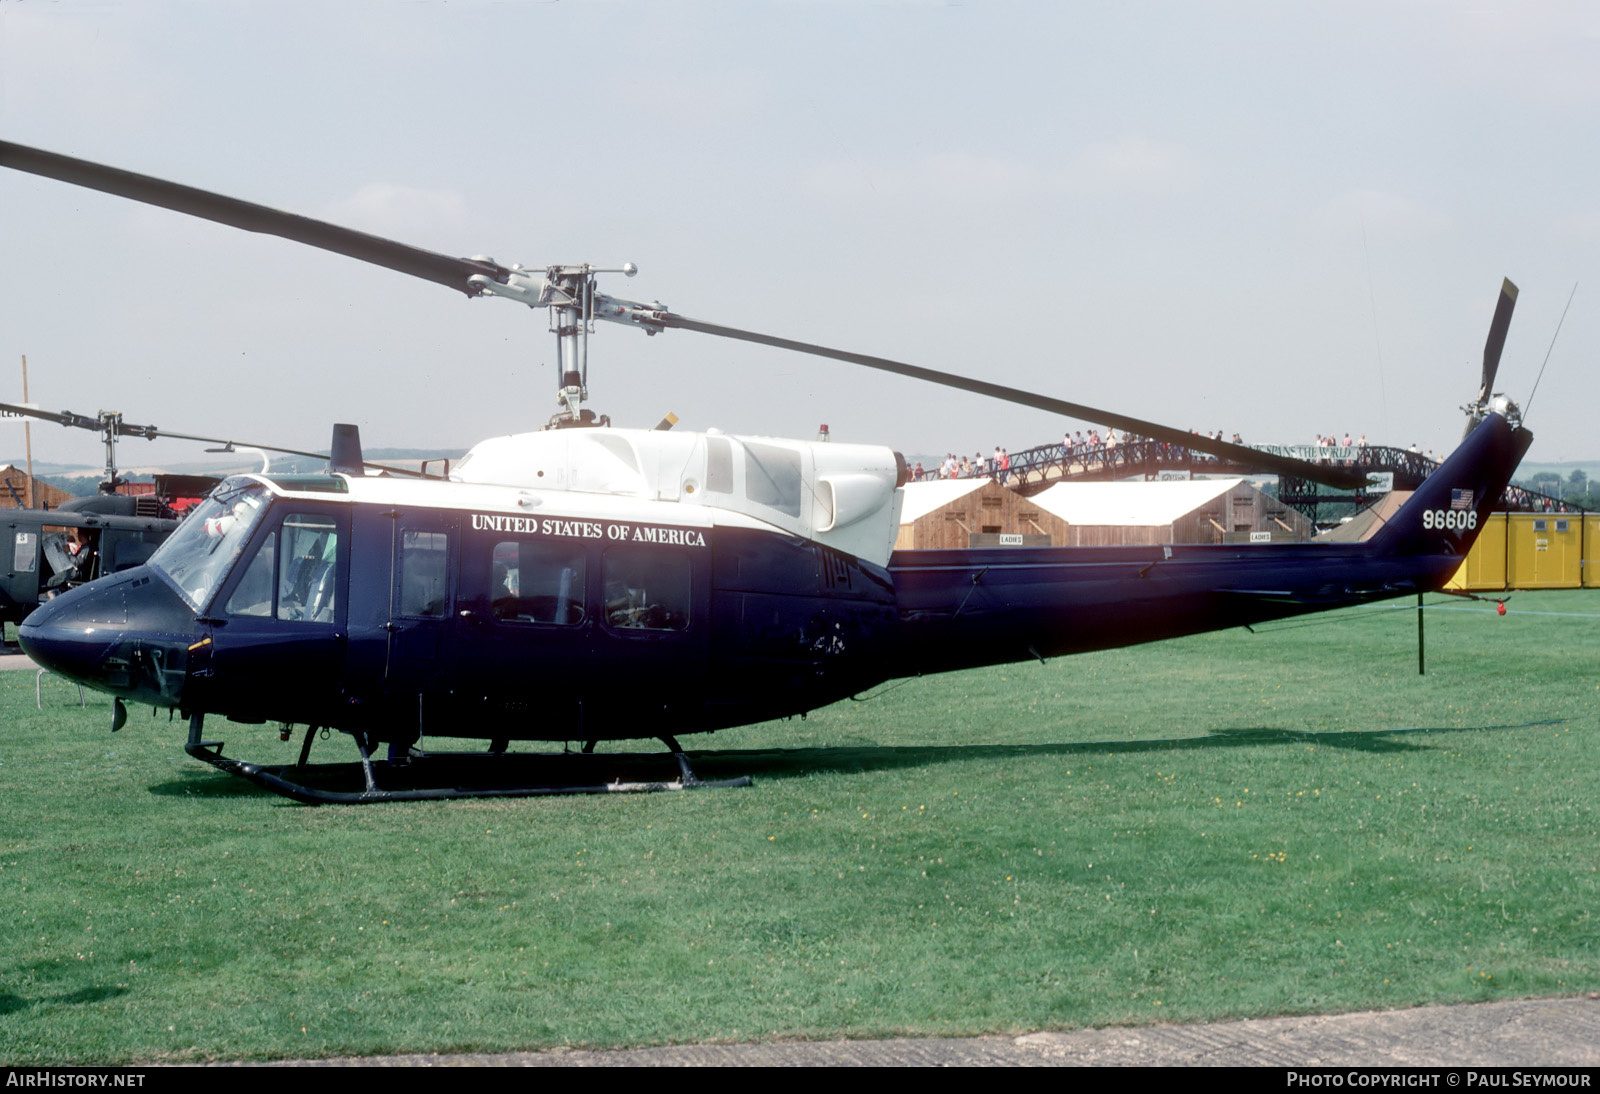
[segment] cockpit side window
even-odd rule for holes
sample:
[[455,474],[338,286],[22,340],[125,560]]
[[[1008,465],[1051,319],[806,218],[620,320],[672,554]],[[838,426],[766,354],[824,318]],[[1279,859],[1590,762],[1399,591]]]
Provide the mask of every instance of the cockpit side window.
[[246,567],[228,599],[225,609],[228,615],[275,618],[281,621],[331,624],[335,621],[339,542],[338,528],[332,519],[318,514],[288,513],[281,527],[268,532]]
[[334,521],[320,515],[292,513],[284,519],[278,569],[277,618],[281,620],[321,623],[333,623],[335,618],[339,539]]
[[274,571],[276,532],[269,533],[244,571],[226,606],[227,614],[270,618],[273,611]]

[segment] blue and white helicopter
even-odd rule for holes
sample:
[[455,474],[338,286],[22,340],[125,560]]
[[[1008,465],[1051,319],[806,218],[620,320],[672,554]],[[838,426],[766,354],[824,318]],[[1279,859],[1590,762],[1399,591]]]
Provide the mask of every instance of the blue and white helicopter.
[[[336,427],[328,473],[229,477],[142,566],[91,582],[38,608],[19,630],[24,649],[43,666],[115,697],[114,729],[131,703],[175,710],[189,721],[189,754],[303,802],[348,802],[695,785],[677,736],[802,714],[896,678],[1124,646],[1439,589],[1460,564],[1532,440],[1512,402],[1491,391],[1517,291],[1506,281],[1486,344],[1483,385],[1462,444],[1366,542],[1082,548],[996,548],[895,552],[906,460],[889,448],[720,434],[614,428],[584,407],[587,334],[596,321],[699,332],[818,354],[1056,412],[1313,481],[1362,486],[1349,470],[1277,457],[1111,412],[914,366],[690,319],[654,302],[625,301],[598,290],[593,266],[530,268],[442,255],[197,189],[0,141],[0,165],[330,250],[475,295],[499,296],[553,311],[561,360],[560,411],[545,430],[482,441],[443,480],[367,475],[353,427]],[[487,739],[482,764],[507,770],[509,743],[661,739],[678,759],[679,779],[654,783],[440,785],[438,755],[414,749],[422,737]],[[236,760],[203,736],[205,717],[307,726],[298,764],[270,766]],[[307,753],[319,729],[350,733],[361,755],[361,785],[333,790],[312,777]],[[389,763],[372,759],[388,743]]]

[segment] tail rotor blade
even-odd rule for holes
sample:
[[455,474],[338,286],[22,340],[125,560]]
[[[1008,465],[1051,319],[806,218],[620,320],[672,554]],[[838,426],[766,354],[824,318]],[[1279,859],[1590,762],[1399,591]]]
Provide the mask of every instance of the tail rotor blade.
[[1493,387],[1512,315],[1518,294],[1518,288],[1508,279],[1504,279],[1484,350],[1482,379],[1478,400],[1480,404],[1486,402],[1493,393]]

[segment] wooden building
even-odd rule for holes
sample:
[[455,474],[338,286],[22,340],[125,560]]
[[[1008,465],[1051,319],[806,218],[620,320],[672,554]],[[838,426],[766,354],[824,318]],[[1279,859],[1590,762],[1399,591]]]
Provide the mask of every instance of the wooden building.
[[954,549],[972,546],[1064,546],[1068,532],[1066,522],[1041,507],[1035,498],[1026,498],[986,478],[916,481],[906,485],[895,549]]
[[[0,509],[25,507],[29,498],[28,487],[29,478],[26,472],[13,465],[2,465],[0,469]],[[33,482],[32,508],[59,508],[62,503],[71,499],[72,495],[35,478]]]
[[1377,533],[1412,495],[1412,491],[1391,491],[1383,496],[1379,501],[1335,527],[1316,536],[1318,542],[1364,542]]
[[1067,523],[1070,531],[1062,546],[1096,546],[1308,541],[1315,529],[1304,515],[1266,495],[1241,478],[1155,482],[1061,482],[1031,498],[1041,507]]

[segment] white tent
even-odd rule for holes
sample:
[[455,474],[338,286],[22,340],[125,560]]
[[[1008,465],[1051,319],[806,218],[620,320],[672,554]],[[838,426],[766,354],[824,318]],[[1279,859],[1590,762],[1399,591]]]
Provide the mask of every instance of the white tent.
[[1035,496],[1034,500],[1043,508],[1075,525],[1167,526],[1242,484],[1242,477],[1178,481],[1060,482]]
[[903,501],[900,520],[901,525],[909,524],[934,511],[977,490],[988,482],[988,478],[969,478],[965,479],[940,479],[908,482],[903,488]]

